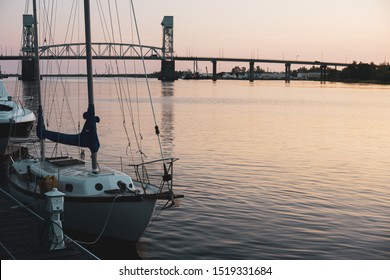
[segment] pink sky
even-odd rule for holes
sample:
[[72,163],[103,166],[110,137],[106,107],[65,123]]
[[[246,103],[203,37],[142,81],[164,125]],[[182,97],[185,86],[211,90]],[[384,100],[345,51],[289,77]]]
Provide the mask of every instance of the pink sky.
[[[161,19],[166,15],[174,16],[174,47],[177,56],[212,56],[283,59],[318,60],[341,62],[358,61],[380,63],[390,60],[390,0],[329,0],[325,1],[309,0],[242,0],[200,0],[194,1],[172,0],[134,0],[139,27],[143,44],[161,46],[162,40]],[[19,53],[22,31],[22,15],[25,9],[25,1],[17,0],[0,0],[0,51],[3,55]],[[73,0],[40,0],[41,6],[54,3],[57,8],[55,30],[55,42],[62,44]],[[130,42],[129,5],[127,0],[117,0],[120,11],[120,20],[124,41]],[[103,41],[102,31],[96,6],[97,0],[91,1],[94,19],[93,30],[93,41]],[[9,63],[1,62],[3,71],[13,72]],[[178,63],[176,68],[190,68],[191,64]],[[75,30],[73,42],[78,41],[80,37]],[[273,65],[261,64],[261,68],[278,67]],[[225,67],[231,69],[232,65],[219,65],[220,70]],[[101,0],[102,5],[107,5],[107,0]],[[212,67],[206,63],[200,67]],[[113,9],[115,1],[111,0]]]

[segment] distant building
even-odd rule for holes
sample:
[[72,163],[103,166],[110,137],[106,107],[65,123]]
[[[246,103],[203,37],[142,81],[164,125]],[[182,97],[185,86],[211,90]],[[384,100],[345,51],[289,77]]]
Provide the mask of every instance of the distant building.
[[284,73],[272,72],[265,72],[267,73],[263,73],[259,75],[260,77],[260,79],[269,79],[271,80],[276,79],[274,80],[279,79],[283,79],[285,78],[285,74]]
[[234,77],[234,79],[238,77],[234,74],[228,73],[226,73],[226,72],[222,74],[222,78],[225,79],[233,79]]
[[321,77],[321,73],[319,72],[307,72],[303,73],[297,73],[297,78],[300,79],[320,79]]

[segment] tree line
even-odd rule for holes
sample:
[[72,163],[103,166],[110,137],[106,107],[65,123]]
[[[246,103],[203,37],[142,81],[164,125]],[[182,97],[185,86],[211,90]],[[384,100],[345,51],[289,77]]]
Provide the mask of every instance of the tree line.
[[[327,79],[332,81],[351,82],[361,82],[384,83],[390,83],[390,63],[384,63],[377,65],[373,63],[358,63],[355,61],[350,65],[341,70],[337,70],[332,68],[327,68],[326,72],[327,74]],[[292,71],[292,75],[299,73],[316,72],[320,72],[320,67],[313,67],[309,69],[302,67],[296,70]]]
[[[327,80],[333,81],[350,82],[361,82],[384,83],[390,83],[390,63],[384,63],[377,65],[372,62],[370,63],[364,63],[362,62],[358,63],[355,61],[350,65],[340,70],[332,68],[327,68],[326,73]],[[320,67],[314,66],[310,68],[302,67],[291,71],[291,77],[297,77],[298,73],[321,72]],[[245,67],[239,67],[237,66],[232,69],[232,73],[239,73],[250,71]],[[258,66],[254,69],[254,73],[263,73],[266,71]]]
[[379,65],[375,65],[373,62],[369,64],[360,62],[361,63],[353,62],[351,65],[345,68],[341,71],[339,79],[343,81],[349,82],[358,81],[370,81],[375,82],[390,83],[390,63],[383,63]]
[[[383,83],[390,83],[390,63],[384,63],[377,65],[372,62],[370,63],[362,63],[364,62],[357,63],[355,60],[353,63],[346,67],[341,70],[336,70],[338,69],[328,67],[326,70],[326,79],[330,81],[349,82],[360,82]],[[291,71],[291,77],[297,77],[299,73],[317,73],[321,72],[320,67],[314,66],[310,68],[302,67]],[[250,71],[247,67],[242,67],[236,66],[232,68],[230,73],[235,75],[244,74]],[[265,73],[266,71],[259,66],[255,66],[254,73]],[[181,77],[189,73],[187,71],[176,71],[176,76]],[[150,75],[153,77],[159,77],[161,72],[156,72]]]

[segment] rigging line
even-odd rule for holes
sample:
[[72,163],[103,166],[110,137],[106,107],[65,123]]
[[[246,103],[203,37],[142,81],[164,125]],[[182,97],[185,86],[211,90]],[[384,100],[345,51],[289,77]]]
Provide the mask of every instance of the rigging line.
[[[46,7],[45,3],[44,6],[45,9],[41,9],[44,10],[40,13],[44,14],[42,16],[43,20],[42,29],[44,29],[48,24],[49,28],[48,26],[45,30],[48,29],[49,31],[49,43],[52,42],[54,42],[54,38],[51,34],[51,29],[53,28],[49,27],[52,25],[50,22]],[[46,81],[44,82],[45,86],[43,93],[44,92],[46,93],[44,97],[44,101],[43,104],[46,104],[46,99],[49,98],[49,95],[47,94],[48,90],[47,91],[48,86],[48,82]],[[49,68],[52,69],[52,64],[51,62],[47,62],[46,65],[46,73],[48,73],[52,70],[49,70]],[[46,32],[46,31],[42,33],[45,34]],[[44,37],[46,38],[46,34]]]
[[[71,40],[73,40],[75,27],[76,23],[76,12],[78,7],[77,0],[75,3],[74,11],[71,11],[71,14],[70,19],[72,16],[72,12],[73,14],[73,24],[71,30]],[[72,123],[75,131],[77,131],[76,123],[75,122],[72,112],[71,106],[67,94],[65,94],[67,107],[69,111]],[[64,93],[66,93],[67,78],[66,80],[65,78],[65,84],[64,82],[63,87]],[[67,73],[69,73],[70,62],[69,60],[67,65],[66,72]]]
[[[45,9],[46,9],[45,1],[44,0],[38,1],[38,11],[39,17],[37,18],[37,22],[39,22],[38,28],[42,31],[38,33],[41,35],[39,37],[40,40],[44,40],[41,38],[45,38],[47,29],[46,27],[47,21],[44,21],[46,13]],[[34,43],[38,46],[39,45],[38,42],[36,42]],[[38,19],[42,19],[42,21],[38,21]],[[38,30],[36,31],[38,32]]]
[[142,61],[143,69],[144,70],[147,87],[150,102],[153,115],[154,122],[156,130],[156,133],[160,149],[161,157],[163,159],[164,159],[162,146],[160,136],[158,132],[157,134],[158,129],[156,116],[152,99],[151,91],[148,76],[146,71],[145,58],[144,60],[143,50],[141,42],[140,37],[135,11],[133,3],[133,0],[130,0],[132,8],[133,15],[138,41],[138,43],[140,47],[140,53]]
[[[63,93],[62,105],[60,111],[61,113],[59,117],[60,124],[58,124],[58,119],[57,122],[57,127],[61,127],[62,120],[64,112],[64,102],[67,106],[67,108],[70,114],[70,119],[72,124],[75,131],[77,131],[77,128],[75,120],[73,116],[72,111],[68,97],[66,93],[67,83],[67,79],[65,79],[61,77],[57,77],[56,79],[55,88],[57,87],[58,83],[59,80],[61,82],[59,83],[62,87]],[[78,9],[78,2],[74,0],[71,7],[70,14],[68,22],[67,27],[65,38],[65,43],[70,33],[70,40],[72,40],[74,36],[74,32],[76,20],[76,12]],[[62,65],[62,61],[59,62],[57,61],[58,72],[61,73]],[[68,60],[65,72],[69,74],[70,62]],[[50,115],[52,111],[53,110],[50,110]],[[55,92],[57,91],[52,91]]]
[[[81,105],[80,107],[81,99],[81,93],[80,78],[78,78],[77,81],[77,117],[78,115],[77,122],[77,126],[78,142],[81,143],[81,133],[80,135],[81,129]],[[78,8],[77,11],[77,42],[80,42],[80,8]],[[78,151],[78,155],[80,159],[85,159],[85,157],[84,150],[80,146],[79,144]],[[80,60],[77,60],[77,73],[80,73]]]
[[[116,90],[118,98],[118,102],[119,102],[122,115],[123,122],[122,122],[127,138],[128,142],[128,146],[130,146],[131,141],[130,140],[129,134],[126,125],[126,119],[124,106],[123,97],[123,92],[124,90],[122,81],[120,77],[118,77],[118,84],[115,83]],[[108,1],[108,4],[109,12],[111,28],[113,40],[115,43],[115,37],[113,27],[112,14],[111,10],[111,6]],[[119,75],[119,67],[117,59],[115,59],[116,70]],[[122,43],[122,39],[120,25],[119,19],[118,19],[118,23],[120,32],[120,39]],[[117,14],[117,18],[120,18],[119,17],[118,9],[116,9]]]
[[[45,108],[48,106],[48,110],[46,116],[45,114],[46,119],[46,123],[48,127],[50,123],[50,120],[54,106],[56,105],[55,102],[54,94],[55,90],[51,89],[53,90],[48,91],[45,89],[45,99],[43,104]],[[55,80],[53,79],[49,80],[51,81],[50,84],[51,88],[56,87]],[[45,87],[50,82],[46,81],[45,83]],[[49,105],[46,105],[47,104]]]
[[[48,112],[45,117],[46,117],[46,123],[48,127],[49,127],[52,114],[53,110],[57,109],[57,106],[55,97],[56,87],[57,89],[58,78],[54,78],[56,79],[51,79],[45,80],[44,84],[45,86],[44,93],[45,91],[45,98],[43,104],[45,108],[47,103],[49,108]],[[49,66],[49,64],[47,64],[47,73],[53,70],[51,69],[52,70],[48,70]],[[58,121],[56,118],[55,120],[58,127]],[[50,87],[50,90],[47,89],[47,87]],[[50,67],[52,67],[52,63],[51,65],[50,63]]]
[[117,17],[117,21],[119,32],[120,42],[123,43],[122,37],[121,24],[120,26],[119,14],[118,9],[117,0],[115,0],[115,4]]
[[[115,40],[110,38],[110,33],[105,14],[103,11],[103,7],[100,0],[98,2],[98,8],[101,24],[105,41],[105,42],[109,43],[110,42],[115,42],[113,41]],[[109,60],[109,65],[111,70],[112,69],[113,70],[114,68],[111,60]],[[117,85],[115,82],[115,76],[114,78],[114,84],[118,93]],[[109,8],[110,6],[109,1],[107,1]]]
[[[112,17],[111,6],[108,0],[108,5],[110,20],[111,32],[113,41],[112,39],[112,42],[116,43],[115,42],[115,36]],[[118,60],[116,59],[114,59],[117,72],[119,75],[119,69]],[[120,79],[118,79],[119,84],[120,83]]]
[[[43,33],[45,35],[41,38],[45,38],[45,41],[49,44],[54,43],[54,36],[52,30],[54,30],[56,29],[52,27],[55,26],[55,23],[53,25],[53,19],[55,21],[57,17],[54,14],[57,9],[54,8],[54,6],[56,2],[54,0],[54,4],[51,5],[51,11],[50,16],[48,11],[50,8],[46,7],[45,1],[43,1],[44,3],[44,8],[42,12],[43,16],[42,17],[46,20],[46,24],[42,25],[43,28],[47,27]],[[74,3],[73,1],[72,8],[73,10],[74,4]],[[46,34],[48,33],[49,35]]]
[[[42,9],[39,9],[39,13],[42,19],[42,24],[41,24],[37,27],[40,28],[42,32],[39,33],[43,35],[44,36],[40,36],[41,40],[42,38],[46,38],[46,34],[47,30],[46,25],[48,25],[49,21],[47,13],[47,10],[46,5],[44,1],[41,1],[44,3],[38,2],[39,5],[44,5]],[[44,86],[41,91],[46,93],[47,91],[48,86],[48,82],[46,81],[43,82]],[[45,65],[46,67],[46,74],[49,73],[49,69],[51,66],[51,62],[47,61]],[[44,66],[41,62],[40,67],[43,73]],[[38,47],[39,43],[40,42],[34,42],[37,47]],[[45,95],[43,98],[43,104],[45,104]],[[50,41],[50,36],[49,39]]]
[[[58,115],[55,119],[57,122],[57,126],[59,131],[61,132],[62,126],[62,122],[64,114],[65,108],[65,104],[69,106],[66,107],[70,107],[66,92],[66,81],[64,82],[62,78],[58,78],[60,79],[60,87],[61,85],[63,89],[62,92],[62,97],[61,101],[58,101],[58,110],[55,111],[60,113]],[[70,113],[70,117],[74,126],[75,126],[74,120],[71,111]],[[56,91],[53,91],[53,99],[55,99],[54,94],[55,96]]]
[[[47,113],[46,115],[47,121],[47,125],[49,125],[49,121],[51,116],[51,112],[53,109],[54,104],[55,106],[55,100],[54,95],[56,84],[51,81],[56,81],[52,79],[45,79],[44,84],[44,88],[43,92],[45,93],[44,97],[44,101],[43,104],[45,108],[47,103],[49,107],[48,115]],[[51,62],[47,61],[46,64],[47,68],[46,69],[46,73],[48,73],[52,71],[52,66],[53,64]],[[47,88],[49,87],[50,89]],[[49,69],[50,67],[50,71]],[[54,90],[53,88],[54,86]]]
[[102,30],[104,39],[105,39],[105,42],[107,42],[106,31],[105,33],[103,22],[102,15],[102,11],[101,4],[100,0],[96,2],[98,3],[97,4],[98,12],[99,16]]
[[[52,32],[53,28],[53,21],[52,23],[54,17],[53,16],[53,11],[54,5],[52,5],[51,21],[49,18],[48,11],[49,8],[46,7],[45,1],[43,1],[43,7],[41,14],[42,12],[42,18],[46,20],[45,24],[42,24],[42,27],[44,36],[41,37],[41,39],[43,38],[47,41],[46,37],[50,37],[49,38],[48,40],[50,44],[50,42],[54,42],[54,35]],[[48,32],[48,36],[47,35]]]
[[[22,96],[21,87],[21,83],[16,83],[16,86],[14,87],[13,96],[17,98],[19,98],[19,96]],[[30,0],[26,0],[25,3],[25,7],[24,14],[28,14]],[[17,64],[17,72],[15,73],[21,73],[21,60],[19,60]],[[19,46],[23,46],[23,40],[24,38],[23,33],[23,28],[22,26],[22,30],[20,38],[20,42]]]
[[[141,160],[143,159],[143,155],[142,151],[137,134],[136,128],[135,126],[134,117],[131,99],[130,92],[129,79],[126,75],[125,79],[126,83],[126,87],[129,98],[126,97],[126,94],[124,100],[127,105],[127,109],[128,109],[130,114],[132,127],[138,150],[139,150],[141,156]],[[117,17],[117,21],[119,32],[120,38],[120,42],[122,45],[123,41],[121,27],[119,16],[119,12],[118,7],[117,0],[115,0],[115,5]],[[126,62],[127,61],[123,60],[123,65],[125,73],[126,74],[127,74],[128,73],[127,68]],[[125,119],[124,113],[123,111],[123,116]]]
[[[50,122],[50,115],[51,117],[53,111],[61,113],[57,115],[56,114],[54,119],[56,123],[56,129],[60,131],[61,131],[62,123],[62,118],[64,114],[64,104],[68,104],[68,108],[70,107],[68,97],[67,99],[66,90],[66,85],[61,78],[57,77],[54,81],[54,85],[51,84],[53,83],[46,83],[51,86],[51,90],[48,90],[47,93],[50,94],[51,98],[51,104],[49,108],[49,113],[47,116],[47,125],[49,128]],[[55,96],[55,95],[57,91],[58,84],[62,85],[63,88],[62,93],[62,102],[58,100]],[[73,120],[73,116],[71,113],[71,120],[73,121],[73,125],[75,128],[74,118]],[[69,111],[71,112],[70,108]],[[61,82],[58,81],[60,80]],[[49,93],[51,92],[52,94]]]
[[[101,4],[97,6],[101,8],[99,10],[101,13],[101,17],[102,15],[103,20],[101,20],[102,28],[104,35],[105,41],[107,42],[114,41],[110,38],[110,34],[106,18],[105,17],[103,7],[100,0],[98,2],[98,4]],[[107,30],[104,30],[104,26],[106,29]],[[109,6],[109,3],[108,4]],[[104,25],[103,24],[104,22]]]
[[[118,78],[118,84],[115,83],[115,84],[117,91],[118,99],[119,101],[123,100],[122,95],[122,86],[121,79]],[[108,7],[110,19],[110,23],[112,35],[112,41],[115,42],[115,38],[113,25],[111,9],[110,3],[108,1]],[[116,72],[119,74],[119,66],[117,60],[115,59]],[[123,111],[123,106],[122,102],[120,102],[122,115],[123,115],[124,109]],[[115,78],[114,79],[115,81]]]
[[[51,7],[52,7],[51,13],[51,17],[50,21],[52,26],[56,26],[56,17],[57,19],[55,12],[57,9],[56,10],[55,6],[57,2],[58,1],[54,1]],[[54,37],[53,40],[54,42]]]
[[[58,76],[56,78],[55,89],[59,85],[62,89],[62,100],[59,118],[60,124],[58,124],[58,118],[57,121],[57,127],[61,127],[63,117],[64,113],[64,102],[67,108],[74,131],[78,132],[78,128],[72,111],[67,93],[68,82],[68,78]],[[74,35],[75,31],[76,21],[79,18],[77,13],[79,9],[78,1],[73,0],[70,10],[64,39],[64,45],[66,45],[68,41],[68,36],[70,37],[69,41],[73,42]],[[57,65],[57,71],[60,76],[62,72],[63,73],[69,73],[70,61],[68,60],[65,67],[65,71],[62,71],[63,67],[62,66],[63,61],[58,62],[56,59]],[[60,103],[60,101],[57,102]]]
[[127,110],[129,111],[131,119],[131,123],[132,127],[138,150],[140,152],[141,156],[143,155],[142,148],[140,141],[141,141],[141,136],[139,140],[139,138],[140,132],[138,136],[135,124],[134,117],[133,109],[131,100],[129,84],[127,80],[125,81],[127,81],[126,86],[127,84],[127,91],[129,98],[125,97],[125,101],[127,105]]
[[[68,20],[67,27],[64,40],[65,44],[67,42],[67,38],[68,38],[69,31],[71,24],[72,16],[74,8],[76,11],[76,7],[77,5],[75,0],[73,0],[72,5],[70,11],[70,15]],[[74,19],[76,14],[77,13],[74,13]],[[71,36],[72,37],[73,35],[73,31]],[[74,28],[74,25],[73,26]]]
[[[125,133],[127,137],[128,142],[128,146],[132,145],[129,143],[131,143],[128,131],[126,125],[126,120],[125,116],[124,111],[123,99],[120,92],[122,92],[120,88],[121,86],[120,82],[117,83],[119,84],[115,83],[114,82],[116,89],[118,101],[120,105],[120,108],[123,121],[122,122],[123,127],[125,131]],[[119,81],[119,78],[118,79]]]
[[[141,133],[141,123],[139,102],[138,87],[138,79],[136,75],[135,78],[135,84],[136,104],[137,113],[138,127],[138,135],[140,140],[139,149],[142,150],[142,143],[143,137]],[[131,41],[132,43],[135,42],[134,37],[134,27],[133,16],[132,12],[131,7],[129,4],[129,9],[131,28]],[[133,60],[133,69],[134,73],[138,72],[135,70],[137,69],[135,60]],[[135,50],[131,49],[131,53]],[[130,99],[130,94],[129,97]]]
[[25,14],[28,14],[29,7],[30,1],[31,0],[26,0],[25,3]]
[[[48,22],[47,21],[49,37],[54,43],[54,37],[56,32],[56,28],[55,21],[56,17],[54,15],[54,10],[56,1],[50,1],[48,2],[52,4],[50,5],[49,5],[46,12],[48,19],[47,18]],[[50,12],[49,14],[49,10],[50,8]]]

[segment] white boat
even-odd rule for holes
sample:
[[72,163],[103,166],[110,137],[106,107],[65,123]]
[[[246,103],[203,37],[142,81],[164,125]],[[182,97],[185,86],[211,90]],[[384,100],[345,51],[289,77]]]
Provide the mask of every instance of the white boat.
[[41,216],[47,217],[44,193],[51,190],[53,186],[65,193],[63,223],[65,229],[89,234],[97,237],[102,236],[125,240],[133,242],[138,241],[149,224],[155,209],[156,201],[160,199],[170,200],[179,197],[170,191],[162,192],[160,188],[154,185],[134,180],[129,176],[119,171],[102,166],[99,173],[93,173],[86,162],[68,157],[46,158],[43,162],[38,159],[30,158],[13,162],[9,175],[9,184],[12,194],[24,203],[30,206]]
[[[27,204],[40,215],[45,216],[45,193],[54,187],[65,194],[64,203],[63,224],[65,231],[70,230],[90,234],[98,238],[102,236],[134,242],[138,241],[151,221],[156,205],[156,201],[160,199],[170,201],[183,196],[173,194],[172,174],[174,158],[162,158],[154,161],[135,164],[136,177],[132,178],[123,172],[103,166],[97,162],[97,154],[100,146],[96,126],[99,119],[95,114],[93,92],[92,63],[89,16],[89,0],[84,0],[85,20],[87,68],[88,76],[88,109],[83,115],[85,121],[82,131],[78,134],[70,135],[47,130],[44,123],[41,96],[38,97],[38,111],[37,136],[41,141],[40,157],[34,158],[30,156],[19,159],[11,159],[8,175],[8,182],[11,193],[21,201]],[[68,145],[89,148],[91,155],[91,162],[69,157],[45,157],[45,144],[47,140]],[[158,186],[150,183],[147,175],[147,165],[162,162],[161,180]],[[36,15],[36,4],[34,0],[34,13]],[[36,54],[36,61],[39,66],[39,60]],[[41,89],[37,84],[39,95]],[[36,79],[37,83],[40,84],[40,79]],[[39,68],[36,74],[39,78]],[[38,42],[37,36],[34,42]],[[36,16],[34,20],[36,25]]]
[[36,119],[35,114],[30,110],[21,106],[21,104],[13,99],[9,94],[2,80],[0,78],[0,156],[3,155],[6,149],[11,138],[29,138],[34,122]]

